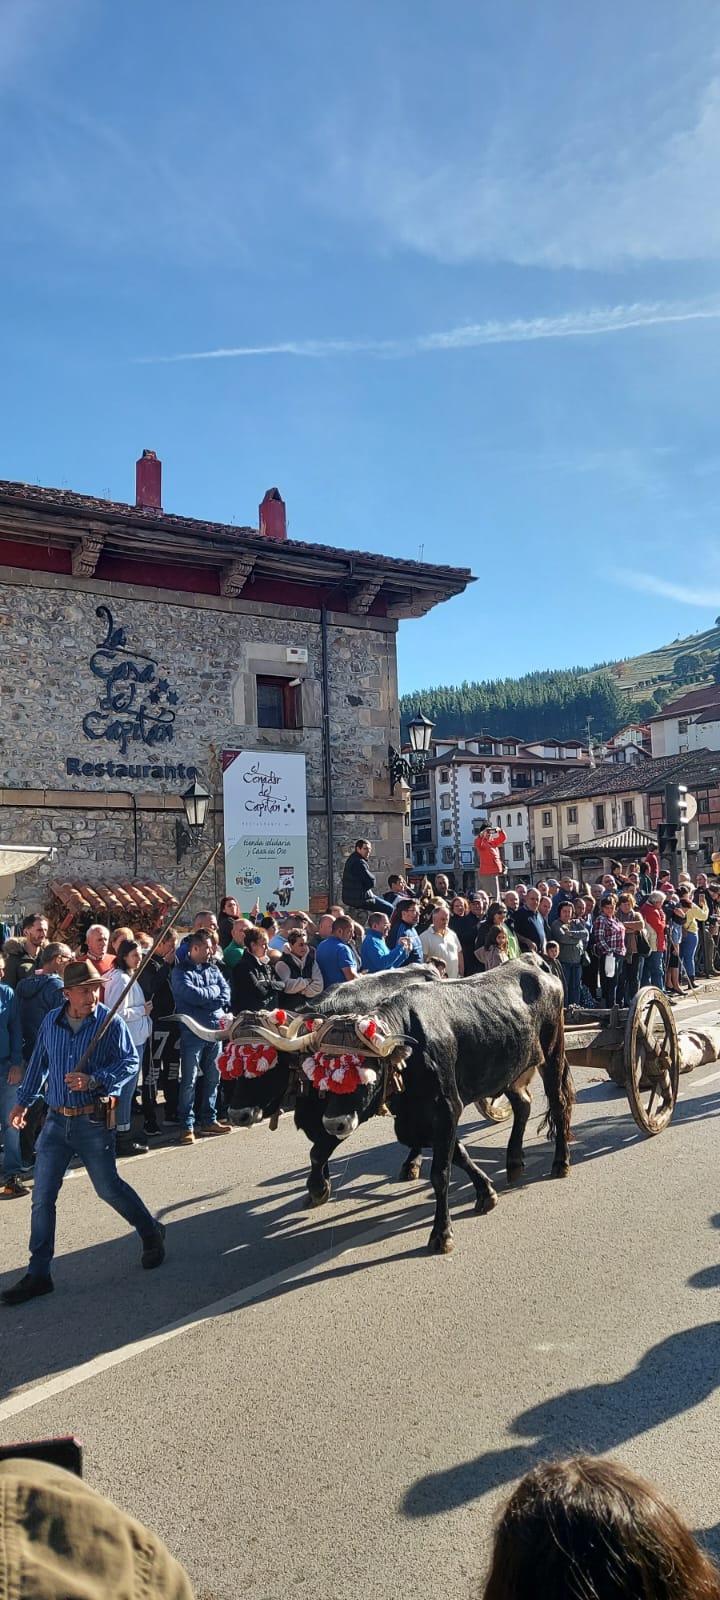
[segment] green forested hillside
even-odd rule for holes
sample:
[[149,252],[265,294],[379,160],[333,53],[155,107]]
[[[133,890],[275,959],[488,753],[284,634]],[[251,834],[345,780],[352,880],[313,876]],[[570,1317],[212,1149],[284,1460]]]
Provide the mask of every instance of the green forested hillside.
[[591,732],[595,738],[607,738],[627,721],[640,721],[652,715],[674,696],[711,678],[720,679],[720,625],[625,661],[557,671],[543,670],[515,678],[466,682],[456,686],[441,685],[403,696],[400,703],[402,727],[419,708],[436,723],[436,734],[504,734],[529,739],[552,735],[562,738],[585,736],[588,716],[592,719]]

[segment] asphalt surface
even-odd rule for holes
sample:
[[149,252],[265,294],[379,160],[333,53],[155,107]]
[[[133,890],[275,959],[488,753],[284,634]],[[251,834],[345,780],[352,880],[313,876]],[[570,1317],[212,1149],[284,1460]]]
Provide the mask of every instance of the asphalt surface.
[[[121,1170],[168,1225],[167,1262],[157,1273],[140,1270],[138,1241],[95,1196],[83,1172],[70,1175],[61,1194],[54,1295],[17,1310],[0,1308],[0,1442],[71,1431],[84,1441],[86,1478],[161,1533],[190,1572],[199,1600],[395,1597],[409,1590],[420,1600],[466,1600],[486,1566],[493,1512],[520,1475],[539,1458],[581,1448],[606,1451],[657,1479],[720,1556],[720,1505],[717,1491],[720,1251],[717,1157],[720,1064],[681,1078],[681,1097],[670,1129],[652,1141],[635,1129],[623,1094],[599,1075],[578,1070],[572,1176],[549,1182],[552,1153],[531,1119],[525,1186],[508,1192],[502,1171],[507,1129],[466,1114],[463,1135],[500,1190],[500,1204],[488,1218],[474,1215],[474,1194],[462,1179],[452,1186],[456,1254],[440,1259],[426,1252],[433,1208],[425,1161],[418,1185],[394,1181],[403,1156],[385,1119],[363,1128],[334,1159],[334,1200],[310,1213],[302,1205],[307,1145],[286,1116],[274,1135],[267,1127],[123,1162]],[[25,1270],[29,1202],[3,1202],[1,1288]],[[717,998],[693,1008],[707,1020],[717,1013]]]

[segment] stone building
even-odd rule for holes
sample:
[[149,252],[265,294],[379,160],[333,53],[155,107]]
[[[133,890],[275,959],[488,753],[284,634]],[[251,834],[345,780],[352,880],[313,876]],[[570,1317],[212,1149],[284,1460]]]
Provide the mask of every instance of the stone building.
[[[0,914],[11,919],[46,902],[50,883],[159,882],[180,897],[207,847],[223,837],[222,753],[239,749],[300,752],[306,759],[310,891],[316,908],[337,898],[343,858],[359,834],[373,838],[379,877],[404,864],[402,793],[391,796],[387,765],[388,742],[399,743],[396,636],[399,619],[422,616],[437,603],[465,590],[470,572],[307,543],[287,538],[285,508],[277,490],[269,491],[260,507],[259,528],[225,526],[162,512],[160,462],[147,450],[137,464],[135,505],[119,504],[70,492],[9,482],[0,485],[0,844],[53,846],[56,857],[0,882]],[[181,792],[197,772],[214,795],[201,849],[177,861],[176,824],[182,815]],[[202,884],[196,904],[215,903],[226,887],[221,852],[213,881]]]

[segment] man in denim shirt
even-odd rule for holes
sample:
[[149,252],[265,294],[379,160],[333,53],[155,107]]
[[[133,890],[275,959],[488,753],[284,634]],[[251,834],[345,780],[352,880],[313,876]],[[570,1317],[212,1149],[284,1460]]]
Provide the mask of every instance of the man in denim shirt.
[[143,1245],[142,1266],[150,1270],[163,1262],[165,1228],[154,1219],[133,1189],[119,1177],[116,1164],[114,1129],[92,1117],[97,1097],[115,1100],[137,1070],[138,1056],[125,1024],[115,1016],[83,1064],[84,1053],[100,1033],[109,1013],[99,1001],[102,978],[89,960],[68,962],[64,975],[64,1004],[44,1018],[10,1118],[12,1128],[19,1132],[24,1125],[28,1108],[43,1089],[48,1102],[48,1117],[37,1144],[32,1209],[29,1270],[26,1276],[0,1296],[5,1305],[16,1305],[54,1290],[50,1270],[54,1253],[57,1197],[72,1156],[81,1156],[96,1193],[137,1230]]

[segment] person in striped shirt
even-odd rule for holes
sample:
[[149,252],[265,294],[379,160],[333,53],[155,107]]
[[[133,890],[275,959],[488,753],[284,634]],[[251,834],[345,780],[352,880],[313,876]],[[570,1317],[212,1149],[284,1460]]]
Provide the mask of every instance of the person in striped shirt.
[[118,1016],[113,1018],[85,1063],[81,1062],[89,1045],[98,1037],[109,1012],[100,1002],[101,975],[89,960],[68,962],[63,976],[64,1004],[49,1013],[42,1022],[9,1121],[16,1130],[23,1128],[29,1106],[42,1091],[49,1107],[46,1123],[37,1142],[28,1274],[0,1296],[3,1304],[14,1306],[54,1290],[50,1270],[54,1252],[57,1197],[71,1159],[76,1153],[83,1160],[96,1193],[137,1230],[143,1245],[142,1266],[150,1270],[163,1263],[165,1228],[153,1217],[135,1191],[118,1175],[114,1131],[92,1117],[97,1098],[115,1101],[126,1083],[137,1073],[138,1056],[126,1025]]

